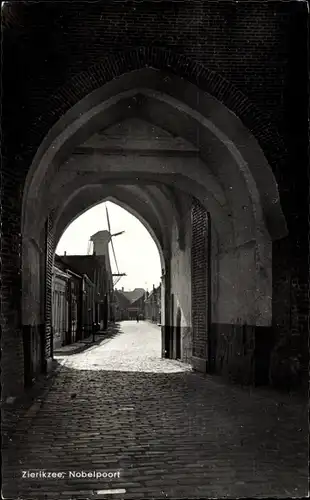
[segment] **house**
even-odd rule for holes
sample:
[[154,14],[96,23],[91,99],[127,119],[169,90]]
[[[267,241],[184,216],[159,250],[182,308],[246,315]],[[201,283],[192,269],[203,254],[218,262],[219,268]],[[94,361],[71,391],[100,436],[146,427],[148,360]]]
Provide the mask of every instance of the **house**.
[[126,298],[122,291],[115,289],[114,292],[114,309],[115,321],[120,321],[129,319],[128,318],[128,314],[127,309],[130,305],[130,302],[128,298]]
[[131,320],[135,319],[139,316],[139,319],[144,319],[144,309],[145,293],[143,290],[143,294],[137,299],[130,303],[130,304],[127,309],[129,318]]
[[64,345],[72,343],[82,339],[90,333],[93,321],[94,313],[94,297],[95,285],[86,274],[77,273],[62,257],[55,255],[52,279],[52,316],[53,338],[53,348],[56,349]]
[[110,309],[111,303],[111,298],[113,290],[112,278],[107,271],[105,264],[105,255],[68,255],[62,257],[63,262],[67,265],[79,275],[87,276],[90,281],[94,286],[94,313],[92,318],[89,315],[89,320],[92,319],[92,322],[99,324],[101,329],[105,330],[111,317],[111,313]]
[[146,292],[145,307],[145,319],[153,322],[159,324],[161,323],[161,286],[159,285],[156,289],[153,284],[153,289],[150,293]]
[[132,291],[124,291],[124,287],[120,290],[115,290],[114,295],[115,295],[116,309],[116,321],[125,320],[131,320],[136,319],[137,315],[142,319],[144,319],[144,310],[145,290],[142,288],[136,288]]
[[[69,307],[68,298],[68,285],[70,278],[69,274],[64,272],[55,265],[54,264],[52,275],[52,318],[53,340],[53,348],[56,349],[66,344],[68,339],[68,332],[69,324],[68,311]],[[55,256],[55,261],[57,260],[57,256]]]

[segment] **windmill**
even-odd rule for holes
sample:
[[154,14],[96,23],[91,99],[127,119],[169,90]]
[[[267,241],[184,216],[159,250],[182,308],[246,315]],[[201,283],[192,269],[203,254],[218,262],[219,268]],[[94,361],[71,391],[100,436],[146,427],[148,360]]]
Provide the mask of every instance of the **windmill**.
[[112,234],[111,232],[111,228],[109,215],[107,206],[105,206],[106,210],[106,214],[108,227],[108,230],[110,234],[110,241],[113,255],[117,271],[117,273],[113,273],[112,276],[117,278],[116,279],[114,283],[113,281],[113,289],[123,276],[126,276],[126,273],[120,273],[119,270],[117,262],[116,255],[112,238],[119,235],[123,234],[125,231],[121,231],[117,233]]
[[[100,231],[91,237],[88,243],[87,255],[91,255],[92,242],[94,242],[94,237],[98,235],[101,240],[101,244],[103,241],[103,247],[107,249],[105,251],[101,246],[102,255],[109,251],[106,246],[107,244],[111,243],[112,251],[117,271],[117,273],[112,273],[112,277],[118,278],[113,282],[113,289],[121,278],[127,274],[123,273],[120,273],[117,262],[116,255],[113,243],[113,237],[123,234],[126,231],[122,231],[117,233],[111,234],[111,228],[109,215],[108,210],[106,205],[106,216],[107,220],[108,230]],[[109,254],[107,254],[107,258],[109,258]]]

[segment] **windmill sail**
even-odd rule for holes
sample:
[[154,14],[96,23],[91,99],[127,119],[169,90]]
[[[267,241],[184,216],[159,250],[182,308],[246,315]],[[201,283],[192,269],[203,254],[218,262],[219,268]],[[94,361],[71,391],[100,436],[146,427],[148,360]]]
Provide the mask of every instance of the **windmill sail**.
[[106,210],[106,214],[107,220],[108,230],[110,234],[110,241],[113,255],[117,271],[118,278],[117,276],[117,278],[113,284],[113,286],[115,286],[124,274],[121,274],[119,271],[117,260],[112,237],[122,233],[122,232],[112,235],[111,230],[110,220],[107,205],[105,205]]
[[111,231],[110,221],[109,216],[108,209],[106,205],[105,206],[106,210],[106,214],[108,227],[109,233],[112,234]]
[[118,275],[119,274],[119,270],[116,257],[113,241],[111,232],[111,228],[109,216],[108,209],[106,205],[106,212],[108,228],[109,232],[111,236],[110,241],[112,249],[114,259],[117,271]]

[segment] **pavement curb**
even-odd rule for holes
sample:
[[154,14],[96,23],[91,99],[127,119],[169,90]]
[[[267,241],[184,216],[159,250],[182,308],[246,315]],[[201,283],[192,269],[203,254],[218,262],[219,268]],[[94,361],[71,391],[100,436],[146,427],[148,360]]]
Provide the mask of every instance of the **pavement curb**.
[[[110,327],[106,332],[102,332],[98,331],[95,335],[101,337],[93,342],[91,341],[84,342],[82,341],[78,343],[72,345],[72,349],[66,351],[61,349],[56,349],[53,354],[58,357],[61,356],[69,356],[80,353],[92,347],[103,344],[102,342],[111,340],[114,336],[113,334],[115,333],[114,329]],[[88,337],[89,338],[92,336]]]
[[99,345],[104,340],[106,340],[103,338],[94,342],[82,343],[71,350],[66,351],[56,350],[54,351],[54,355],[58,357],[61,356],[69,356],[77,354],[82,352],[92,347]]

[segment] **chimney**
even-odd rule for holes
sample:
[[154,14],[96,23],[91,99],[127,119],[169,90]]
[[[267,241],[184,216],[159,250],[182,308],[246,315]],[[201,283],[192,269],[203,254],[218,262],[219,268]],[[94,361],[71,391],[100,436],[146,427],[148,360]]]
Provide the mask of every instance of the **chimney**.
[[66,251],[64,251],[64,256],[66,256]]
[[124,287],[122,287],[122,292],[124,292]]

